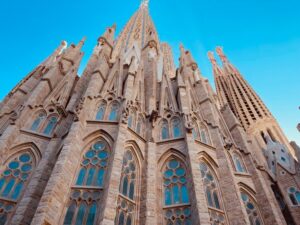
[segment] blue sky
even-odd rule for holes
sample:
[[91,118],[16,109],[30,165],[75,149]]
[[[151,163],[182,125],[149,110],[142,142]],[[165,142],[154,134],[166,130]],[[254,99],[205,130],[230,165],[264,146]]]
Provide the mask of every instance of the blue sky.
[[[298,0],[204,0],[150,0],[150,12],[155,23],[161,40],[170,43],[173,49],[176,64],[179,56],[178,43],[182,42],[186,48],[190,49],[198,63],[203,74],[213,83],[211,66],[206,55],[208,50],[214,50],[217,45],[223,46],[225,52],[233,64],[238,68],[264,101],[281,125],[290,140],[296,140],[300,144],[300,134],[295,128],[300,119],[300,112],[298,108],[300,104],[300,15],[299,10],[300,4]],[[76,43],[84,36],[88,37],[83,50],[85,54],[80,71],[83,69],[98,38],[107,26],[116,23],[119,32],[139,5],[140,0],[129,0],[125,1],[117,0],[112,1],[96,0],[30,0],[24,1],[18,0],[2,1],[0,9],[0,24],[1,28],[0,43],[1,48],[0,61],[1,70],[0,91],[1,100],[21,79],[52,52],[62,40]]]

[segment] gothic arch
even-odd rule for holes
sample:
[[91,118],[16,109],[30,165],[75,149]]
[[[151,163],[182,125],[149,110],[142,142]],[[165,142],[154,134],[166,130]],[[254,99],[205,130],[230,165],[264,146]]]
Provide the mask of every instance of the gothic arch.
[[[117,224],[124,224],[125,220],[127,224],[138,224],[140,211],[141,192],[142,182],[142,175],[143,169],[142,167],[144,158],[140,149],[137,143],[132,140],[130,140],[125,143],[124,152],[122,163],[122,169],[121,173],[119,191],[115,222]],[[127,209],[132,208],[132,211]]]
[[168,150],[161,155],[158,160],[158,167],[161,169],[168,159],[172,157],[177,158],[183,162],[188,169],[187,165],[188,166],[186,162],[186,155],[184,154],[180,151],[176,149],[172,148]]
[[262,215],[256,200],[255,195],[255,191],[247,185],[241,182],[238,183],[238,184],[240,188],[240,197],[244,204],[245,209],[248,216],[248,218],[251,224],[263,225],[264,224]]
[[144,161],[144,156],[139,146],[136,141],[132,140],[128,140],[130,141],[126,141],[125,144],[125,148],[131,148],[133,149],[140,164],[141,165],[142,165],[142,161]]
[[15,209],[16,206],[24,194],[27,187],[41,157],[40,153],[36,145],[32,143],[26,143],[16,146],[10,151],[3,164],[0,168],[0,191],[1,195],[0,200],[0,223],[5,224],[10,218]]
[[[235,150],[231,152],[228,152],[228,155],[233,168],[235,172],[242,173],[247,173],[247,169],[243,158],[241,153],[236,150]],[[240,166],[239,165],[237,165],[236,159],[235,157],[237,156],[241,164],[240,167],[241,166],[243,171],[239,171],[242,169],[238,167]]]
[[246,192],[251,195],[252,198],[255,199],[256,191],[253,189],[248,185],[243,182],[239,182],[238,185],[240,188],[240,190],[242,190]]
[[87,148],[86,147],[94,141],[99,138],[103,138],[108,144],[111,149],[113,148],[114,141],[115,141],[114,139],[109,133],[102,129],[95,131],[87,135],[82,139],[85,144],[83,148],[83,150]]
[[199,164],[199,168],[201,173],[201,178],[203,182],[203,186],[206,200],[208,208],[208,210],[212,224],[223,224],[227,224],[227,220],[224,203],[222,191],[219,183],[220,179],[216,170],[217,170],[218,167],[214,167],[212,162],[215,162],[210,160],[205,157],[201,157],[200,160]]
[[[216,169],[216,171],[219,167],[217,163],[209,154],[205,152],[201,152],[200,154],[199,152],[199,161],[203,161],[211,166],[211,167]],[[216,172],[216,174],[218,178],[218,174]]]
[[160,158],[159,163],[159,183],[157,187],[159,192],[159,201],[157,202],[163,213],[160,219],[161,221],[165,221],[164,224],[174,224],[170,221],[180,224],[182,223],[191,224],[191,219],[192,215],[191,210],[191,202],[190,200],[191,196],[192,188],[189,181],[191,179],[190,174],[190,169],[186,161],[186,157],[181,153],[174,149],[170,149]]
[[99,211],[101,207],[103,189],[107,188],[109,176],[111,168],[111,163],[113,159],[113,149],[107,140],[110,136],[101,130],[88,135],[83,139],[86,143],[82,148],[80,159],[76,168],[72,183],[69,189],[69,199],[66,203],[66,207],[63,211],[61,217],[63,224],[70,224],[72,221],[80,224],[85,220],[92,221],[92,225],[99,217]]
[[22,152],[28,151],[34,158],[34,162],[36,166],[42,157],[42,154],[40,150],[34,142],[26,142],[28,143],[23,143],[15,146],[13,147],[9,150],[9,155],[8,153],[6,158],[5,156],[4,163],[3,162],[4,166],[8,161],[9,160],[16,155]]
[[[33,119],[28,121],[28,123],[26,123],[26,128],[27,128],[36,132],[41,129],[41,125],[42,127],[44,123],[47,118],[47,111],[45,109],[41,108],[38,108],[33,114]],[[40,120],[39,121],[39,122],[36,121]]]
[[[104,99],[100,99],[102,100],[98,100],[96,104],[95,103],[96,107],[93,114],[93,119],[98,120],[104,120],[106,112],[107,112],[108,104],[106,100]],[[100,113],[101,108],[99,107],[104,107],[102,108],[103,110],[102,115],[99,115]],[[101,118],[97,118],[99,117],[101,116]]]

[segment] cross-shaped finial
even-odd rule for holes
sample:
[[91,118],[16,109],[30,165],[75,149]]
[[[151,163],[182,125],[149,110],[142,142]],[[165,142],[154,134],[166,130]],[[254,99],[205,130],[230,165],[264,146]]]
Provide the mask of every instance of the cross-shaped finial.
[[150,0],[142,0],[141,2],[141,6],[146,7],[148,7],[149,1]]

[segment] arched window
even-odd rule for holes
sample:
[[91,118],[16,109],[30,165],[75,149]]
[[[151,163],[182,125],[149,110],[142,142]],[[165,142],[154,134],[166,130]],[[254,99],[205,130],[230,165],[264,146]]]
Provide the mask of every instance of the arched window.
[[109,116],[109,121],[117,121],[118,115],[119,104],[117,103],[112,103],[112,104]]
[[193,123],[193,127],[192,131],[193,137],[195,140],[199,138],[199,130],[198,125],[194,120]]
[[19,154],[7,163],[4,170],[1,174],[0,179],[0,224],[5,224],[6,221],[9,214],[12,212],[28,182],[30,176],[33,170],[35,165],[32,156],[28,152],[24,152]]
[[245,173],[246,171],[243,164],[242,159],[236,154],[234,154],[233,157],[235,168],[237,172]]
[[96,120],[103,120],[104,118],[106,107],[106,103],[104,102],[102,103],[101,103],[100,107],[98,109],[96,117]]
[[49,135],[51,134],[54,129],[56,125],[58,120],[56,116],[51,116],[49,119],[47,124],[43,132],[44,134]]
[[195,139],[199,138],[198,137],[198,131],[197,127],[193,127],[192,132],[194,140]]
[[263,225],[262,218],[261,220],[260,214],[258,210],[258,208],[254,202],[246,192],[241,191],[241,197],[242,199],[248,215],[249,220],[251,225]]
[[72,188],[69,205],[66,213],[63,225],[81,225],[79,224],[94,225],[97,211],[102,189],[104,184],[104,180],[109,162],[111,152],[106,142],[99,140],[91,146],[89,150],[84,154],[75,184]]
[[130,115],[128,119],[128,127],[132,128],[133,119],[133,115]]
[[200,165],[201,176],[203,181],[205,194],[206,194],[206,198],[209,209],[209,212],[211,219],[214,223],[211,224],[226,224],[225,216],[222,205],[220,201],[220,197],[221,195],[219,189],[219,187],[217,181],[213,172],[210,168],[205,162],[201,162]]
[[168,123],[165,119],[162,123],[161,130],[161,137],[163,140],[168,139],[169,139],[169,128]]
[[288,194],[291,201],[293,205],[300,205],[300,191],[295,188],[296,187],[290,187],[288,190]]
[[202,125],[200,128],[200,138],[201,142],[206,143],[204,144],[209,144],[208,134],[206,129],[205,126]]
[[136,128],[136,132],[140,135],[142,134],[142,130],[143,120],[140,116],[137,122]]
[[182,135],[181,125],[181,121],[177,118],[176,118],[172,120],[172,125],[173,137],[176,138],[181,137]]
[[185,167],[183,163],[177,159],[173,158],[168,161],[165,165],[163,172],[163,184],[164,206],[164,216],[166,224],[187,224],[192,225],[191,218],[191,213],[189,195],[187,176],[187,172]]
[[38,117],[36,118],[31,127],[30,130],[34,131],[38,131],[39,128],[42,123],[45,119],[46,118],[46,114],[44,112],[40,112],[42,113],[39,113]]
[[136,191],[137,168],[136,161],[131,151],[127,150],[125,154],[124,153],[122,172],[119,194],[118,206],[117,211],[116,220],[115,224],[118,225],[130,225],[134,224],[133,219],[134,217],[135,219],[136,208],[137,210],[137,204],[135,195]]

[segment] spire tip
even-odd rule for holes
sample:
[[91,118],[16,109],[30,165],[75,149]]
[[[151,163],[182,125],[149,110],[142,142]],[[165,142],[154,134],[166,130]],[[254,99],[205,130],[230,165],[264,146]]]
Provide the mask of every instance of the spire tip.
[[146,7],[147,8],[149,4],[149,0],[141,0],[141,5],[139,6],[143,7]]

